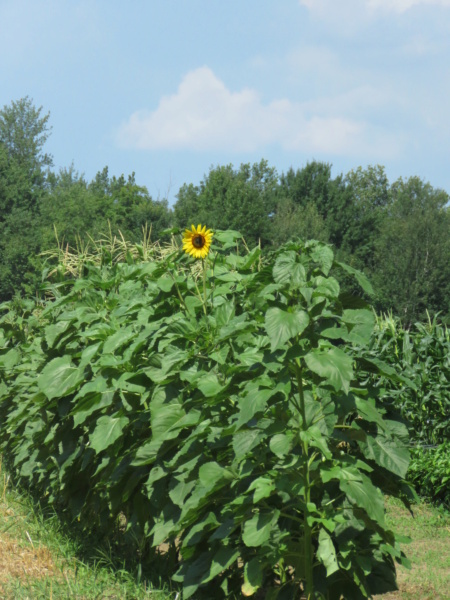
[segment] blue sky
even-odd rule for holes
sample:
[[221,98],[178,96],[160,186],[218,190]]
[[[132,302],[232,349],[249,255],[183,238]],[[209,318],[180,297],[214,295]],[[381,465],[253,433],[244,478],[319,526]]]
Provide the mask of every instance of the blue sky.
[[52,134],[47,145],[57,169],[73,165],[89,180],[106,165],[112,175],[135,173],[138,184],[145,185],[154,198],[168,197],[171,203],[183,182],[197,184],[212,165],[252,163],[264,158],[281,173],[290,167],[299,168],[314,159],[332,163],[334,176],[368,164],[383,164],[390,180],[415,175],[450,193],[450,0],[128,0],[0,0],[0,107],[27,95],[51,115]]

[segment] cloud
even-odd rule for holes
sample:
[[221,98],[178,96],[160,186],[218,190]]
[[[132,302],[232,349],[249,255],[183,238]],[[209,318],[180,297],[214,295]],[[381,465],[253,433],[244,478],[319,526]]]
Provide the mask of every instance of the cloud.
[[[175,93],[162,98],[154,111],[137,111],[119,128],[117,139],[119,146],[145,150],[156,150],[160,149],[206,151],[211,150],[230,150],[236,152],[253,152],[269,145],[276,145],[286,150],[304,152],[310,154],[331,154],[343,156],[363,155],[367,157],[379,156],[382,152],[387,156],[397,153],[401,147],[393,134],[372,126],[362,117],[355,120],[349,114],[348,97],[336,105],[341,111],[334,109],[333,99],[317,101],[318,110],[314,110],[314,102],[302,103],[281,99],[264,104],[256,91],[246,88],[237,92],[231,92],[209,67],[202,67],[188,73],[183,79]],[[356,93],[357,102],[361,103],[361,94]]]

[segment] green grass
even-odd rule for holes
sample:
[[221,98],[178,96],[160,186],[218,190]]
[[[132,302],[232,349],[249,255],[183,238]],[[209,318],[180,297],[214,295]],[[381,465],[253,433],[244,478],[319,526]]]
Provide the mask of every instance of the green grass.
[[17,492],[10,483],[8,475],[1,467],[0,461],[0,598],[7,600],[69,599],[150,600],[177,600],[177,592],[170,592],[161,579],[158,591],[145,582],[138,582],[137,577],[121,566],[117,557],[109,550],[103,546],[86,547],[82,540],[68,531],[55,514],[44,513],[35,506],[30,498]]
[[[7,473],[0,467],[0,597],[6,600],[70,599],[149,600],[177,600],[177,593],[169,591],[161,579],[159,589],[152,589],[144,583],[138,583],[135,576],[121,566],[111,552],[100,546],[91,548],[89,559],[80,559],[86,555],[86,547],[66,531],[56,515],[43,514],[26,495],[19,494],[9,482]],[[450,513],[423,503],[414,507],[414,519],[399,502],[389,499],[387,503],[387,520],[395,531],[411,538],[411,544],[404,544],[404,549],[412,564],[412,570],[398,569],[399,592],[376,597],[385,600],[443,600],[448,597],[450,586]]]
[[411,543],[403,545],[403,549],[411,562],[411,569],[409,570],[400,567],[397,574],[399,588],[398,592],[377,596],[377,599],[390,600],[444,600],[449,597],[450,583],[450,513],[424,503],[417,505],[413,507],[413,518],[400,502],[389,499],[387,505],[387,519],[397,533],[411,538]]

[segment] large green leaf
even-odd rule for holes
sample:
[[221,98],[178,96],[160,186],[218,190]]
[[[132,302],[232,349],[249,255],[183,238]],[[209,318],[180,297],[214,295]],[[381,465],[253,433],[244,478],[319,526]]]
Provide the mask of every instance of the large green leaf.
[[245,522],[242,538],[246,546],[251,547],[256,547],[260,546],[269,540],[273,524],[277,522],[280,512],[278,509],[274,509],[269,513],[260,513],[256,514],[249,520]]
[[48,325],[45,329],[45,338],[49,348],[53,347],[55,340],[63,333],[64,333],[71,324],[71,321],[62,321],[62,320],[52,324]]
[[235,426],[236,430],[244,424],[248,423],[258,412],[264,411],[268,400],[273,396],[280,391],[281,386],[280,384],[273,388],[261,388],[256,385],[249,389],[247,395],[238,399],[238,403],[240,411]]
[[336,551],[332,540],[330,536],[325,529],[322,528],[319,533],[319,545],[317,551],[317,556],[326,568],[327,572],[327,578],[335,572],[339,570],[339,566],[337,560]]
[[206,487],[212,487],[219,481],[223,479],[232,479],[232,476],[228,470],[218,464],[217,462],[212,461],[202,465],[199,470],[199,479],[202,484]]
[[134,327],[124,327],[112,335],[108,337],[104,344],[103,349],[103,353],[114,353],[119,348],[126,344],[136,336],[136,332]]
[[72,365],[70,356],[64,356],[50,361],[43,370],[38,379],[38,388],[50,399],[64,396],[77,389],[84,380],[84,375],[83,370]]
[[375,317],[373,311],[364,309],[348,309],[343,311],[342,320],[349,328],[348,340],[365,346],[369,341],[373,331],[375,323]]
[[249,492],[254,490],[253,498],[253,502],[256,503],[261,499],[269,497],[274,489],[275,489],[275,485],[273,479],[268,477],[259,477],[251,483],[247,491]]
[[14,348],[10,350],[4,354],[0,356],[0,366],[6,370],[12,369],[15,365],[19,363],[20,359],[20,351]]
[[260,557],[252,558],[250,561],[245,563],[244,570],[244,582],[241,587],[241,590],[244,596],[252,596],[261,586],[263,582],[263,564]]
[[210,372],[203,375],[196,380],[196,385],[205,396],[206,397],[214,397],[223,390],[225,386],[219,383],[217,376],[213,373]]
[[238,431],[233,437],[233,441],[232,443],[234,452],[237,459],[239,460],[248,454],[253,447],[257,445],[261,435],[259,429],[247,430]]
[[274,435],[270,440],[269,445],[270,449],[277,457],[282,458],[291,451],[293,446],[294,440],[294,435],[291,431],[287,433],[282,433]]
[[372,286],[370,282],[366,276],[360,271],[346,264],[341,262],[335,261],[335,264],[341,268],[348,273],[354,276],[358,283],[365,292],[370,296],[374,296],[374,291]]
[[309,317],[307,313],[301,310],[293,313],[274,307],[268,309],[265,318],[265,328],[271,343],[271,350],[273,351],[281,347],[290,339],[295,337],[303,332],[309,324]]
[[290,251],[282,254],[278,257],[273,268],[273,275],[275,282],[284,284],[287,283],[298,287],[306,281],[306,273],[305,268],[302,263],[297,262],[298,256],[296,252]]
[[203,584],[210,581],[228,568],[238,559],[240,554],[239,550],[235,549],[230,546],[224,546],[214,555],[209,572],[202,577],[199,581]]
[[345,492],[350,501],[357,506],[364,509],[370,518],[376,521],[382,526],[384,526],[384,499],[380,490],[374,486],[366,476],[361,475],[361,481],[356,481],[352,479],[348,479],[343,477],[340,478],[340,489]]
[[405,447],[398,446],[398,443],[380,434],[375,436],[367,435],[365,442],[358,442],[366,457],[373,460],[379,465],[391,472],[403,478],[406,476],[410,460],[409,450]]
[[350,383],[353,377],[352,359],[339,348],[332,347],[328,349],[316,349],[305,356],[305,361],[310,370],[326,379],[334,388],[337,392],[342,389],[348,394]]
[[319,264],[323,273],[327,276],[333,264],[334,254],[330,246],[320,243],[315,242],[317,245],[310,252],[311,258]]
[[101,452],[113,444],[122,436],[123,430],[128,423],[128,418],[124,416],[119,417],[107,416],[106,415],[99,418],[93,432],[90,436],[90,445],[97,453]]
[[115,391],[113,390],[103,390],[101,391],[88,393],[79,398],[74,408],[72,409],[71,414],[74,420],[74,428],[85,422],[87,418],[95,412],[107,407],[113,403]]

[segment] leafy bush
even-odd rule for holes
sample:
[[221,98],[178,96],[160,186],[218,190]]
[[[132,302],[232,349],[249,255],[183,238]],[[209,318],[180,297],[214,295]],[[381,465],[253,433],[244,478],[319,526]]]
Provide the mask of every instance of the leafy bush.
[[140,264],[127,254],[127,263],[83,264],[79,279],[61,279],[47,290],[54,298],[39,307],[3,305],[0,320],[0,447],[21,477],[54,504],[64,507],[89,528],[96,525],[107,530],[118,518],[157,554],[162,544],[168,544],[167,562],[173,578],[183,586],[183,598],[250,596],[264,588],[267,600],[310,598],[365,598],[395,589],[395,562],[406,563],[397,538],[385,522],[383,492],[406,500],[413,493],[404,479],[409,465],[408,432],[396,413],[383,400],[377,378],[396,379],[396,371],[367,351],[374,324],[373,312],[361,301],[341,293],[337,277],[343,272],[352,274],[368,293],[369,282],[357,271],[335,260],[331,248],[321,242],[289,242],[263,262],[259,247],[242,254],[238,232],[216,232],[210,260],[196,262],[175,248]]
[[450,509],[450,442],[446,442],[434,447],[417,447],[412,449],[411,454],[411,460],[407,474],[408,480],[412,482],[419,494],[432,501],[445,506]]

